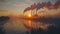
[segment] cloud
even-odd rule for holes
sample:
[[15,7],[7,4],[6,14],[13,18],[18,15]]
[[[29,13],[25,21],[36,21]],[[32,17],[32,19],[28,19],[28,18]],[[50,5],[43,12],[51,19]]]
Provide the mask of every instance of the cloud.
[[5,10],[0,10],[0,12],[7,12],[9,10],[7,10],[3,9]]
[[9,0],[0,0],[0,2],[7,2]]
[[21,3],[14,3],[11,5],[19,7],[22,6],[27,6],[29,4]]
[[8,5],[12,3],[8,1],[10,0],[0,0],[0,5]]

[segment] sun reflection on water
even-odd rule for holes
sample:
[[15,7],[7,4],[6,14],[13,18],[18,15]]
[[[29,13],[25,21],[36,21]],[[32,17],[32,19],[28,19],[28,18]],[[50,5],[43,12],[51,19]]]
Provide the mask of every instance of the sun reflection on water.
[[44,30],[47,30],[49,26],[52,26],[54,24],[46,23],[40,22],[36,22],[29,20],[27,20],[27,23],[25,20],[24,26],[28,29],[39,29],[40,28]]

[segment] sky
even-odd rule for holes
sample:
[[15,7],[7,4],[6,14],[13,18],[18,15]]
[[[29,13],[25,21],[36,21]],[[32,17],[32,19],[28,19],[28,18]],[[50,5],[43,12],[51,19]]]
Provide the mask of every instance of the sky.
[[53,3],[57,0],[0,0],[0,16],[3,15],[7,15],[12,14],[13,15],[22,14],[25,8],[28,7],[34,3],[42,2],[46,2],[51,1]]

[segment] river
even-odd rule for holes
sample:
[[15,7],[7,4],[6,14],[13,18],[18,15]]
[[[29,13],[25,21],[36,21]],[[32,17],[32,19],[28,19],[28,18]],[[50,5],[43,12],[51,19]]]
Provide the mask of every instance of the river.
[[22,19],[16,18],[11,18],[7,21],[8,22],[3,25],[3,29],[5,32],[5,34],[27,34],[28,31],[28,34],[30,33],[31,34],[31,29],[35,29],[36,30],[40,28],[44,31],[47,31],[49,29],[47,28],[51,26],[55,26],[55,24],[54,23],[46,22],[35,21]]

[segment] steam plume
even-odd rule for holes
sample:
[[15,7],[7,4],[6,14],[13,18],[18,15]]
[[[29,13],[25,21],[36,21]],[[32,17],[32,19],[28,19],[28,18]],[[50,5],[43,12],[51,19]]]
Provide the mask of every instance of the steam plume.
[[49,10],[54,9],[59,9],[60,7],[60,0],[57,0],[53,5],[49,0],[48,2],[44,2],[40,3],[40,2],[36,4],[37,3],[32,4],[31,6],[26,8],[24,11],[24,13],[30,10],[32,10],[36,9],[38,11],[40,9],[45,7],[46,8]]

